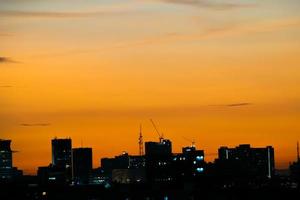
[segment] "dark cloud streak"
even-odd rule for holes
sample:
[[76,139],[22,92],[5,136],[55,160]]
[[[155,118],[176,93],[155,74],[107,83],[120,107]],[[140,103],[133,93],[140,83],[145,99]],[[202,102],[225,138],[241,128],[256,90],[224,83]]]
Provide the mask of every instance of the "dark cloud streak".
[[31,124],[27,123],[23,123],[19,125],[22,126],[28,126],[26,127],[35,126],[49,126],[52,124],[48,123],[33,123]]
[[245,106],[253,105],[250,103],[236,103],[232,104],[229,104],[225,106],[232,107],[234,107]]
[[159,0],[157,1],[174,4],[187,5],[202,8],[208,8],[218,10],[229,10],[237,8],[246,8],[256,6],[253,4],[248,4],[236,3],[220,2],[214,2],[207,0]]
[[105,11],[85,12],[59,12],[39,11],[29,11],[9,10],[0,10],[0,17],[20,17],[39,18],[77,18],[94,17],[107,15],[111,14],[112,15],[120,14],[124,14],[128,12],[122,11]]
[[212,105],[209,106],[213,106],[228,107],[236,107],[249,106],[254,104],[247,102],[240,102],[242,103],[238,103],[226,104]]
[[14,86],[8,85],[0,85],[0,88],[12,88]]
[[0,64],[3,63],[15,63],[17,62],[7,57],[0,57]]

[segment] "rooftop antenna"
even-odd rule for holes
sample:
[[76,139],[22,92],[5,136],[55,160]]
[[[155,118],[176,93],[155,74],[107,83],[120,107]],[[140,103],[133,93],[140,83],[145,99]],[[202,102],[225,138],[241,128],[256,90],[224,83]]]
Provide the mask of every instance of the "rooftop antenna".
[[185,137],[183,137],[185,140],[191,142],[191,147],[196,147],[195,143],[196,143],[195,139],[192,139],[192,140]]
[[142,125],[140,123],[140,127],[139,140],[139,155],[142,156],[144,154],[143,141],[142,129]]
[[151,118],[150,120],[151,122],[159,137],[159,142],[161,143],[162,142],[164,138],[162,133],[159,132],[153,120]]
[[297,161],[300,162],[299,149],[299,142],[297,140]]

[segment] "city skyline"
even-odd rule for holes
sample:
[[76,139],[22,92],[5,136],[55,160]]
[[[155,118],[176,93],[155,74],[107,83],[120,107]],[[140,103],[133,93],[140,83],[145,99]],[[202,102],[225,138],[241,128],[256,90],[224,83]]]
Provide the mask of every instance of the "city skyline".
[[26,1],[12,0],[0,0],[0,138],[13,140],[14,164],[29,174],[35,173],[37,166],[44,166],[51,162],[50,140],[55,137],[61,138],[69,137],[74,140],[73,147],[88,146],[93,148],[93,164],[98,167],[100,157],[109,157],[127,151],[131,154],[138,154],[139,123],[143,124],[144,141],[157,141],[158,137],[148,118],[153,118],[161,132],[174,143],[174,152],[181,152],[181,147],[191,144],[182,137],[195,141],[198,148],[205,150],[208,161],[213,161],[219,147],[248,143],[254,146],[273,146],[275,150],[276,168],[288,168],[290,162],[296,160],[295,145],[300,139],[300,68],[300,2],[296,0],[191,0],[92,0],[87,2],[80,0],[30,0]]
[[[72,143],[73,143],[72,138],[68,137],[62,138],[55,137],[51,139],[51,145],[49,146],[51,153],[50,159],[49,163],[43,165],[46,166],[52,166],[57,167],[70,168],[72,159],[70,149],[71,151],[82,150],[87,150],[93,151],[93,147],[89,146],[83,146],[82,141],[81,142],[81,146],[73,146]],[[176,156],[177,153],[179,156],[181,151],[186,151],[183,149],[190,149],[197,148],[195,140],[190,140],[187,138],[183,138],[191,144],[189,145],[181,146],[180,151],[174,151],[172,147],[172,141],[165,138],[160,134],[157,141],[145,141],[141,146],[140,139],[139,142],[138,152],[136,153],[129,152],[125,150],[114,155],[98,157],[96,158],[91,152],[91,168],[96,169],[103,166],[102,159],[110,159],[110,157],[115,157],[126,155],[141,157],[145,156],[149,150],[147,147],[147,142],[149,149],[149,145],[164,144],[164,145],[170,142],[170,154]],[[219,159],[225,158],[228,159],[228,156],[232,156],[233,159],[235,154],[228,153],[237,148],[253,148],[251,145],[252,144],[245,143],[241,144],[237,144],[233,146],[227,145],[219,146],[217,151],[214,153],[207,153],[204,148],[200,151],[203,151],[203,157],[205,154],[206,162],[211,163],[215,163]],[[254,149],[261,149],[266,148],[269,155],[269,148],[272,148],[273,166],[274,170],[278,170],[282,169],[275,166],[276,162],[275,150],[269,145],[259,147],[255,147]],[[34,166],[34,169],[29,170],[21,169],[25,174],[32,175],[37,175],[38,169],[42,166]],[[297,141],[295,160],[290,161],[289,165],[295,161],[299,161],[299,144]],[[139,137],[142,137],[142,141],[144,139],[141,131]],[[1,141],[9,141],[10,144],[12,140],[6,140],[1,139]],[[12,149],[13,154],[19,152]],[[213,159],[206,159],[212,156],[213,156]],[[13,162],[12,163],[13,166],[18,167]],[[143,151],[139,151],[142,146]],[[287,167],[283,169],[288,169]],[[146,152],[145,155],[143,152]]]

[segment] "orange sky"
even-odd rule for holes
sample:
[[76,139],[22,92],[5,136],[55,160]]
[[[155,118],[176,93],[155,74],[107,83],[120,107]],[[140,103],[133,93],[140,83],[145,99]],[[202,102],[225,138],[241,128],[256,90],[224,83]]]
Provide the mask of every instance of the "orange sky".
[[[165,136],[173,141],[174,151],[179,152],[182,146],[191,144],[182,138],[196,139],[196,146],[208,153],[207,160],[213,160],[220,145],[235,146],[243,142],[260,147],[271,145],[275,147],[276,167],[286,168],[289,162],[296,159],[296,141],[300,139],[300,16],[299,12],[300,4],[297,0],[273,0],[259,1],[241,0],[219,1],[197,0],[193,1],[181,0],[97,0],[87,2],[80,0],[44,0],[38,1],[0,0],[0,138],[13,139],[12,148],[20,152],[14,154],[14,165],[22,169],[27,173],[35,173],[37,166],[47,165],[51,162],[50,141],[53,137],[72,137],[74,148],[82,145],[92,147],[94,156],[94,167],[99,166],[100,157],[118,155],[124,150],[132,154],[138,154],[138,141],[139,123],[143,124],[144,141],[159,140],[148,118],[153,118]],[[230,104],[250,103],[242,106],[230,106]]]

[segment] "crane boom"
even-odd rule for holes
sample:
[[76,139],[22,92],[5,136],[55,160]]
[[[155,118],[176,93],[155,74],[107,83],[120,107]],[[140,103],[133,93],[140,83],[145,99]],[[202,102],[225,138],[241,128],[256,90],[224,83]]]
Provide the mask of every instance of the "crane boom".
[[159,132],[153,120],[151,118],[150,120],[151,122],[159,137],[159,141],[162,142],[163,139],[163,135]]
[[191,142],[191,147],[195,147],[195,143],[197,142],[193,139],[192,140],[188,138],[184,137],[182,138],[185,139],[187,141]]

